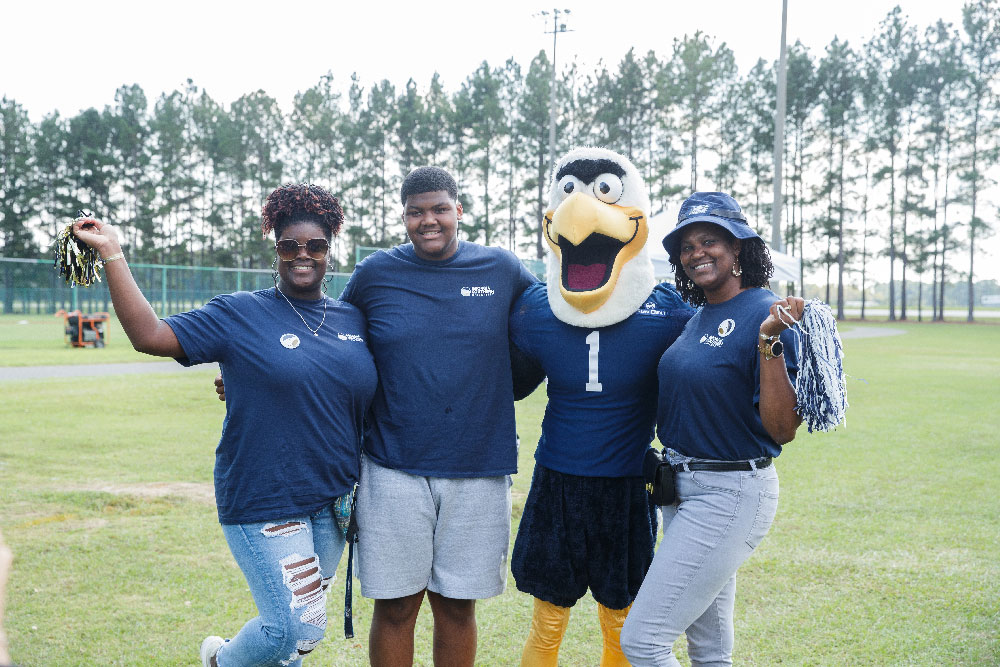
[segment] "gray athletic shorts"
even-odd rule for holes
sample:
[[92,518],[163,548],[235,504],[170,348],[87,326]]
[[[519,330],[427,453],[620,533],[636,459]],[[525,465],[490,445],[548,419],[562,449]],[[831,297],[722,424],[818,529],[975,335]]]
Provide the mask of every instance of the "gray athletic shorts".
[[373,599],[393,599],[407,596],[426,589],[452,599],[483,599],[498,595],[505,591],[510,534],[511,497],[509,476],[473,478],[443,478],[418,476],[381,466],[363,456],[356,508],[359,530],[357,570],[363,596]]

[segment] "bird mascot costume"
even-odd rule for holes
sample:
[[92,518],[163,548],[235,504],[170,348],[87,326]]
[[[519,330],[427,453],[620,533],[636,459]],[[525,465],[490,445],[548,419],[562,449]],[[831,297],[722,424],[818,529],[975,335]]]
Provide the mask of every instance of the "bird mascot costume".
[[565,154],[556,167],[542,229],[551,251],[546,282],[527,289],[512,310],[511,335],[516,351],[538,367],[547,379],[548,401],[535,456],[536,464],[515,543],[511,566],[517,588],[535,597],[531,627],[522,656],[522,667],[555,666],[571,608],[589,589],[597,603],[603,638],[602,667],[628,664],[620,648],[620,632],[629,608],[653,558],[657,528],[656,509],[650,502],[641,474],[643,457],[654,435],[657,387],[656,366],[663,352],[678,336],[693,313],[670,284],[656,284],[653,267],[645,246],[648,235],[649,197],[639,172],[626,157],[602,148],[580,148]]

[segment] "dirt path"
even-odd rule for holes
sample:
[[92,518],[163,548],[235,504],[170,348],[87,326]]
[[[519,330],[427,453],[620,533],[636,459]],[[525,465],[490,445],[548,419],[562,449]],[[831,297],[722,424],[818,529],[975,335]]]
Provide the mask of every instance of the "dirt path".
[[83,490],[98,491],[120,495],[132,495],[147,498],[157,498],[167,496],[177,496],[214,506],[215,502],[214,488],[212,483],[186,482],[159,482],[120,484],[107,482],[95,482],[75,488]]

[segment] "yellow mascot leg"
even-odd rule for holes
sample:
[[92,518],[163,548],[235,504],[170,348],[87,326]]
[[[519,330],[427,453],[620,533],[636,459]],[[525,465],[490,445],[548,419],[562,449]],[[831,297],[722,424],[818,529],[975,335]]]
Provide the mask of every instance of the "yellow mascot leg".
[[533,615],[529,634],[524,647],[522,655],[521,667],[557,667],[558,661],[558,651],[570,617],[570,608],[558,606],[542,600],[535,598]]
[[598,616],[603,637],[603,651],[599,667],[628,667],[629,663],[622,651],[620,643],[620,635],[631,605],[625,609],[617,610],[610,609],[598,603]]

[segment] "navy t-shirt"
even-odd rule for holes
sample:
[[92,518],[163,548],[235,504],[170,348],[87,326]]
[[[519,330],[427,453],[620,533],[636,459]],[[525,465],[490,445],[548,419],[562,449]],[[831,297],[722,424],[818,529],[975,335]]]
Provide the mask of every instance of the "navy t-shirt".
[[547,468],[578,476],[622,477],[641,475],[643,454],[653,439],[657,400],[656,363],[665,349],[675,340],[694,311],[683,302],[674,287],[664,284],[658,285],[640,309],[623,321],[607,327],[593,329],[572,326],[556,318],[548,303],[546,286],[540,283],[529,288],[517,302],[511,316],[511,336],[518,348],[538,362],[546,372],[548,401],[535,457],[536,461]]
[[516,441],[508,335],[508,314],[514,301],[535,279],[511,252],[462,241],[453,257],[439,262],[419,259],[410,243],[374,253],[359,263],[340,298],[357,306],[367,317],[369,341],[381,380],[372,405],[373,423],[364,443],[364,453],[380,465],[417,475],[450,478],[492,476],[516,472]]
[[364,415],[375,391],[377,380],[374,362],[365,343],[365,321],[363,315],[351,305],[326,297],[315,301],[290,300],[311,326],[321,323],[326,300],[326,319],[317,337],[308,331],[288,303],[273,288],[218,296],[199,309],[165,318],[186,354],[177,360],[185,366],[218,361],[226,387],[226,415],[216,453],[215,488],[220,523],[227,524],[252,523],[314,513],[352,488],[358,477],[359,451]]
[[[658,366],[659,388],[659,404],[657,418],[657,434],[663,444],[689,457],[733,461],[779,455],[782,447],[775,443],[763,426],[758,409],[760,386],[758,345],[760,326],[767,316],[770,307],[778,298],[770,289],[746,289],[724,303],[704,305],[692,318],[677,341],[663,354]],[[798,369],[795,333],[785,329],[780,337],[784,347],[783,357],[793,383]]]

